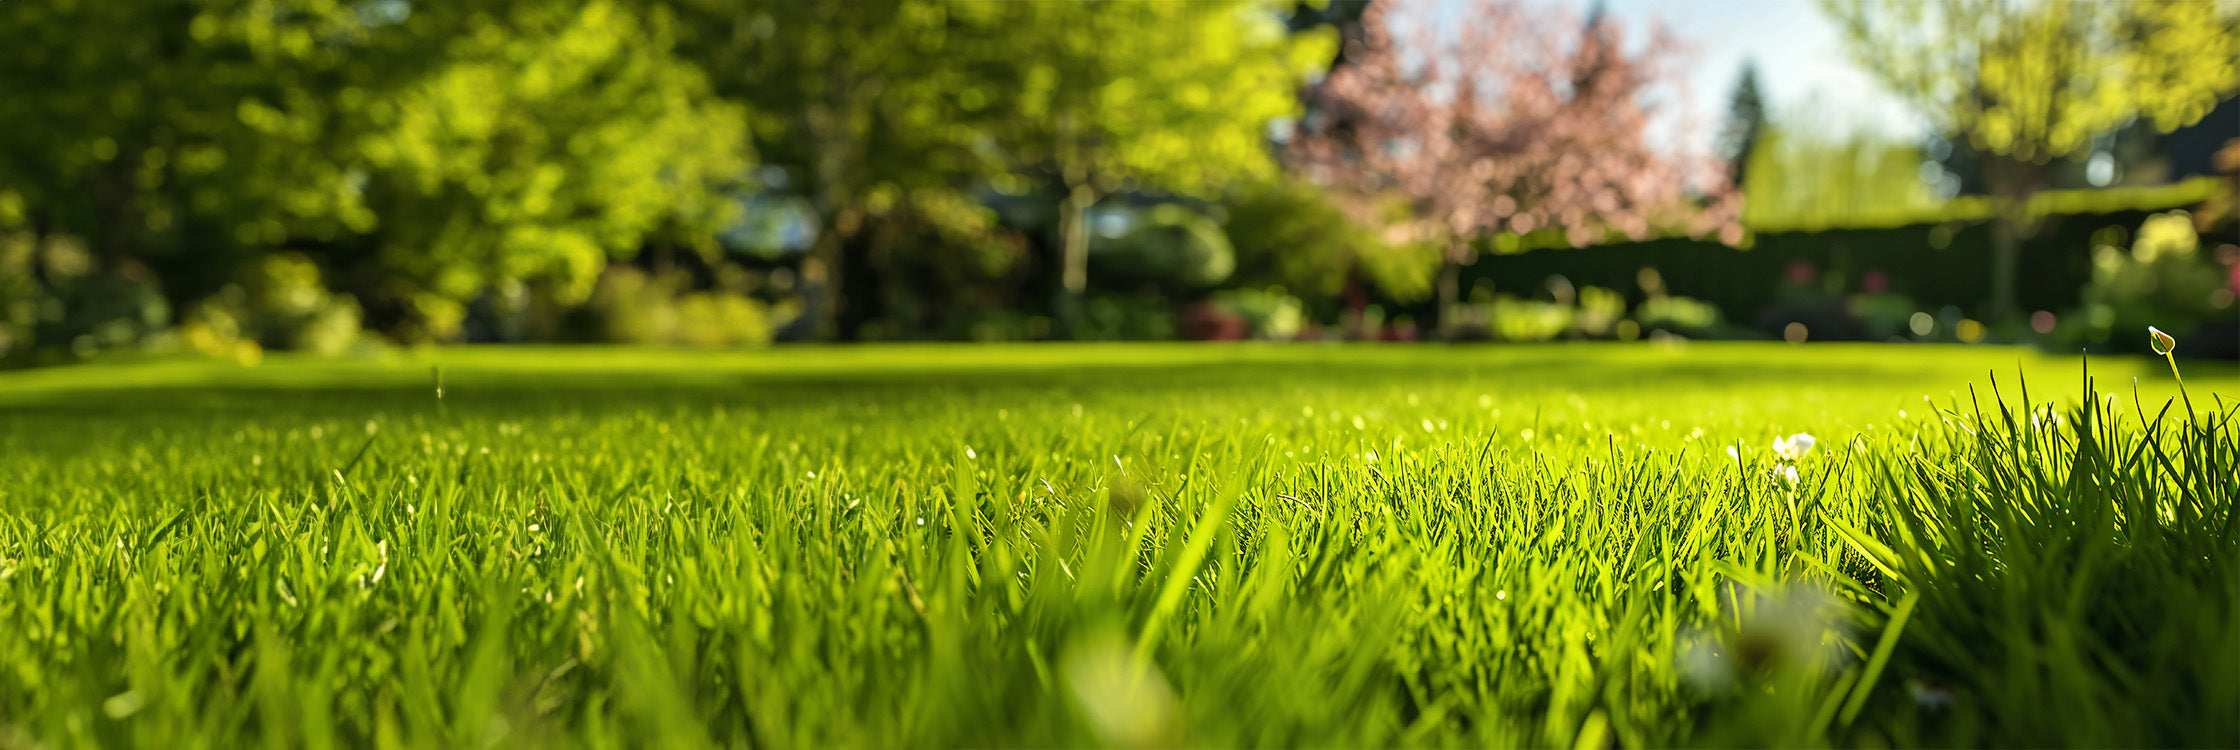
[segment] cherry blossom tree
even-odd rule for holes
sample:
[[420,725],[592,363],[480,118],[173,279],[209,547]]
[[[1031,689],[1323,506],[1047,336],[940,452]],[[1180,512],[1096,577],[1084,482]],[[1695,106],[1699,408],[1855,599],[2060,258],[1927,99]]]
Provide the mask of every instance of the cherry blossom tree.
[[1650,142],[1656,97],[1675,85],[1681,53],[1677,40],[1657,29],[1635,44],[1618,22],[1599,14],[1582,24],[1535,5],[1490,0],[1462,4],[1458,18],[1442,13],[1435,0],[1391,0],[1375,4],[1347,34],[1344,60],[1309,95],[1310,112],[1285,148],[1289,165],[1348,198],[1371,221],[1396,199],[1409,209],[1407,220],[1388,225],[1388,239],[1443,245],[1438,290],[1441,322],[1458,296],[1459,266],[1474,259],[1476,240],[1492,236],[1558,232],[1576,247],[1614,236],[1638,239],[1668,233],[1718,236],[1729,243],[1740,241],[1739,196],[1707,154],[1669,153]]

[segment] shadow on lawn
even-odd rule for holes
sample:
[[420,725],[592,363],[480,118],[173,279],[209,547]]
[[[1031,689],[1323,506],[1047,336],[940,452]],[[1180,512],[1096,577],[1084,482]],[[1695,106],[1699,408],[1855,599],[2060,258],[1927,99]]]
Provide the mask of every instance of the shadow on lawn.
[[[984,401],[1070,399],[1118,390],[1254,396],[1300,389],[1323,390],[1378,389],[1466,385],[1502,394],[1549,392],[1680,392],[1881,385],[1921,377],[1916,368],[1858,363],[1749,365],[1727,362],[1659,362],[1594,366],[1561,361],[1428,363],[1371,361],[1336,363],[1256,362],[1020,368],[987,367],[836,373],[745,373],[716,370],[599,370],[558,373],[462,372],[445,376],[443,408],[469,413],[561,410],[594,413],[703,405],[776,410],[911,402],[933,396]],[[208,412],[269,413],[410,413],[437,408],[432,381],[412,384],[180,385],[56,390],[16,404],[0,405],[0,418],[46,416],[96,419],[176,412],[208,417]]]

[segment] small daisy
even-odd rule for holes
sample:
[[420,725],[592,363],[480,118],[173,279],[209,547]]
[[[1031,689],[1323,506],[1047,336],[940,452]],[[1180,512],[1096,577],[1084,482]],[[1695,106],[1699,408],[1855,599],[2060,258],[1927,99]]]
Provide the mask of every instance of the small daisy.
[[1784,461],[1796,461],[1809,452],[1816,442],[1813,436],[1803,433],[1798,433],[1785,438],[1778,438],[1774,441],[1773,450],[1778,459]]

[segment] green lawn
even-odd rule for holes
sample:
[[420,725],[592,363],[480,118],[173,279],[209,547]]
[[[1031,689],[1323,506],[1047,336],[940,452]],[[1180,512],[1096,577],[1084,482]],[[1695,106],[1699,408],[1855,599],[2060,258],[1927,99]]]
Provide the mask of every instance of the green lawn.
[[[0,374],[0,746],[1127,746],[2240,745],[2240,426],[2240,378],[2229,365],[2185,364],[2192,420],[2163,361],[2094,360],[2090,399],[2079,360],[1990,347],[1691,344],[1683,346],[1396,347],[1143,345],[785,349],[733,354],[597,349],[457,349],[370,360],[144,361]],[[1818,437],[1790,483],[1772,440],[1799,431]]]

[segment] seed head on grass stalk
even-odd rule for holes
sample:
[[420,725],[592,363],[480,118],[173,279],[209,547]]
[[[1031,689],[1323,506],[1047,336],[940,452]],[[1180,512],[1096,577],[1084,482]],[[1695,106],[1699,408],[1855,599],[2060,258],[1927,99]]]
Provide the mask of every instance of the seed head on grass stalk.
[[2150,344],[2155,352],[2166,359],[2179,386],[2181,397],[2185,401],[2189,415],[2193,412],[2189,397],[2185,390],[2184,382],[2175,361],[2173,352],[2177,343],[2173,337],[2154,326],[2149,326]]

